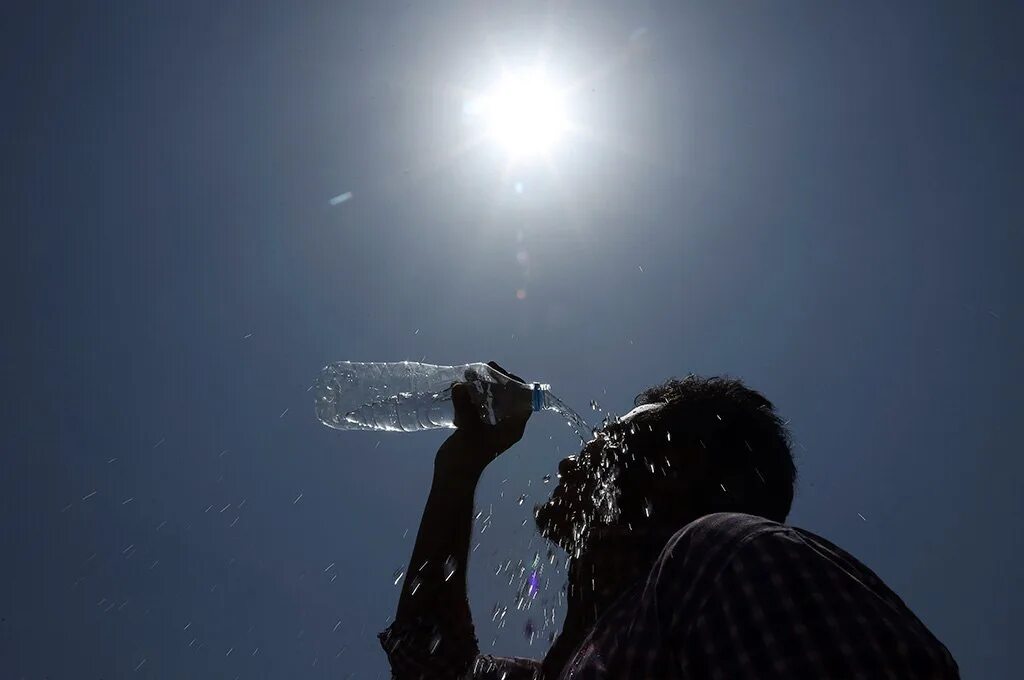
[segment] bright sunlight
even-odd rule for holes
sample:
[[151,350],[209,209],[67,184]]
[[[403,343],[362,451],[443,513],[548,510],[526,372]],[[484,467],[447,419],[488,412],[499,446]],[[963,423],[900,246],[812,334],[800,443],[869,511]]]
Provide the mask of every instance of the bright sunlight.
[[474,108],[481,117],[491,138],[506,149],[510,156],[518,158],[544,155],[550,152],[568,128],[568,124],[562,93],[548,81],[541,71],[507,74],[492,90],[478,100]]

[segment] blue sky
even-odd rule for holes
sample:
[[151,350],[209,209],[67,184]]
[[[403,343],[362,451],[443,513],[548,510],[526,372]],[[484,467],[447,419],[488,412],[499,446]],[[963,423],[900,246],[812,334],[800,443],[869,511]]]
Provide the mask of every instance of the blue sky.
[[[6,588],[0,589],[0,664],[10,677],[377,677],[387,669],[374,637],[398,602],[392,575],[407,560],[429,481],[432,454],[445,434],[383,435],[332,432],[315,421],[308,387],[322,364],[335,360],[497,361],[526,378],[544,380],[568,403],[623,412],[643,387],[686,372],[738,375],[773,399],[794,429],[801,480],[791,520],[842,545],[879,573],[952,651],[966,677],[1010,678],[1024,607],[1016,564],[1022,558],[1019,435],[1022,368],[1022,63],[1019,7],[954,3],[632,3],[267,3],[34,3],[9,12],[0,30],[6,314],[0,532]],[[495,565],[530,558],[539,547],[521,523],[553,467],[574,445],[569,429],[542,413],[519,445],[487,471],[477,502],[495,516],[471,562],[470,586],[482,645],[500,652],[541,655],[545,644],[526,642],[522,614],[495,630],[490,610],[514,597]],[[568,103],[582,132],[563,139],[549,161],[509,168],[502,149],[487,143],[467,146],[466,94],[496,81],[500,62],[527,63],[541,50],[561,82],[576,84]]]

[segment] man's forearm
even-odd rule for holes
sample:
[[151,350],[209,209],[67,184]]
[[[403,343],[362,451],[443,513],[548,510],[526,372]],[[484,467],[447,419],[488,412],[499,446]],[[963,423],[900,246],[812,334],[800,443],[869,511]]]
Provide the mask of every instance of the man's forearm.
[[450,630],[471,626],[471,617],[467,595],[466,576],[475,489],[479,475],[458,476],[447,474],[439,467],[452,447],[464,446],[459,437],[452,436],[442,446],[438,454],[431,490],[423,513],[413,552],[408,567],[395,618],[396,622],[409,622],[426,619]]

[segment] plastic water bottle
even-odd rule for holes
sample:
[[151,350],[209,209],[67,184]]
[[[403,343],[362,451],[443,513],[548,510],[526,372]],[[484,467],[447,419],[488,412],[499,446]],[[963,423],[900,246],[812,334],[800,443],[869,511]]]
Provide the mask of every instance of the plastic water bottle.
[[343,361],[329,364],[323,368],[316,382],[316,415],[323,424],[339,430],[394,431],[407,432],[443,428],[454,428],[454,406],[451,399],[451,389],[454,382],[465,382],[472,402],[477,406],[482,420],[493,425],[507,417],[532,411],[551,410],[562,412],[564,405],[550,394],[549,385],[540,383],[522,383],[483,363],[474,363],[461,366],[441,366],[408,361],[360,363]]

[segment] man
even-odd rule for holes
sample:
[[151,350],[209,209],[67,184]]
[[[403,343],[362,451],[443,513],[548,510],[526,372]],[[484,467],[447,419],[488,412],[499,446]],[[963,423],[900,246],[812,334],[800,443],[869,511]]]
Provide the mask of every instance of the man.
[[453,389],[458,428],[437,452],[432,486],[393,624],[380,636],[396,679],[464,678],[505,680],[573,678],[644,678],[731,679],[853,678],[958,679],[958,667],[946,649],[875,574],[841,549],[812,533],[782,524],[790,510],[796,473],[785,427],[766,398],[734,379],[693,377],[669,381],[636,397],[634,411],[603,428],[580,452],[559,464],[559,482],[549,501],[534,510],[539,531],[570,554],[567,608],[562,631],[543,660],[480,656],[467,599],[465,578],[476,483],[487,464],[521,439],[529,414],[487,426],[477,416],[464,383]]

